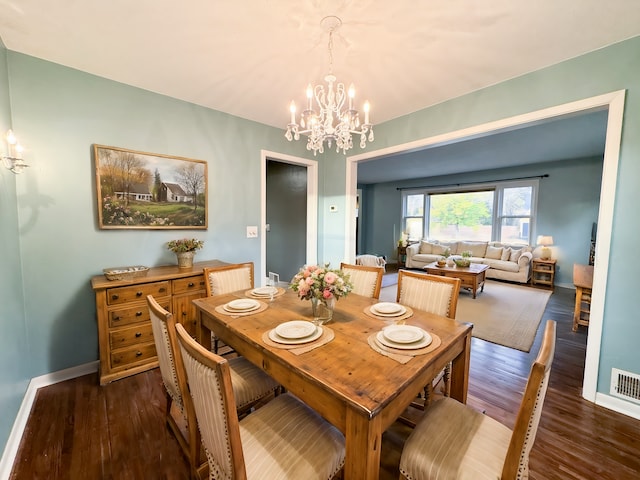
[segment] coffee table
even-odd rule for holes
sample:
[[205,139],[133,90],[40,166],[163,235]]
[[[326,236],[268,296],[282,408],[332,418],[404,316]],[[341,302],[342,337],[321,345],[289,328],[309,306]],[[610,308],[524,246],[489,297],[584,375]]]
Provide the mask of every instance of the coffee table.
[[473,299],[475,299],[478,289],[482,292],[484,288],[485,278],[485,273],[489,266],[482,264],[471,263],[469,267],[461,267],[455,266],[451,267],[445,266],[441,267],[437,265],[437,262],[434,262],[423,267],[423,268],[428,274],[459,278],[461,281],[461,288],[469,289],[473,295]]

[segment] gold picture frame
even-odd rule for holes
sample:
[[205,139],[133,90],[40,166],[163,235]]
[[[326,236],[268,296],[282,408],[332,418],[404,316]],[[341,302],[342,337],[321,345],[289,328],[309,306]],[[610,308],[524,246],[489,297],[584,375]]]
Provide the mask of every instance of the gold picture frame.
[[208,229],[207,207],[208,203],[207,170],[207,162],[181,157],[130,150],[122,148],[93,144],[98,212],[99,229]]

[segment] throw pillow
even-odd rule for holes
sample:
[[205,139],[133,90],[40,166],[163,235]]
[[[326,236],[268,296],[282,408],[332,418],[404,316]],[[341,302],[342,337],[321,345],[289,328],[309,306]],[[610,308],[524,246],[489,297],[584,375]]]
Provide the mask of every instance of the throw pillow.
[[518,262],[519,259],[522,253],[522,249],[512,249],[512,252],[510,257],[510,261],[514,262]]
[[432,245],[432,249],[431,253],[433,254],[440,255],[444,255],[445,251],[448,247],[447,245],[433,244]]
[[432,252],[432,248],[434,244],[425,241],[421,241],[420,243],[419,252],[421,254],[431,254]]
[[509,261],[511,254],[511,248],[509,247],[504,247],[500,259],[503,261]]
[[485,257],[485,258],[490,259],[494,259],[498,260],[501,259],[503,248],[501,247],[497,247],[487,246]]
[[487,242],[459,242],[458,247],[458,255],[465,251],[470,251],[472,257],[482,258],[486,256]]

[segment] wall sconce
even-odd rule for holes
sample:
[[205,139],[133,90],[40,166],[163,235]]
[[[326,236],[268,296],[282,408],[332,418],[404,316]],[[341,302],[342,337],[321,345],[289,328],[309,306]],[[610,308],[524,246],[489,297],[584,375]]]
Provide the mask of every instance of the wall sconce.
[[548,247],[553,245],[554,241],[552,236],[540,235],[537,239],[537,244],[542,246],[541,257],[542,260],[549,260],[551,257],[551,249]]
[[7,154],[1,157],[3,162],[4,166],[15,174],[19,174],[26,168],[29,166],[22,158],[23,147],[18,142],[12,130],[10,128],[6,134],[5,139],[7,147]]

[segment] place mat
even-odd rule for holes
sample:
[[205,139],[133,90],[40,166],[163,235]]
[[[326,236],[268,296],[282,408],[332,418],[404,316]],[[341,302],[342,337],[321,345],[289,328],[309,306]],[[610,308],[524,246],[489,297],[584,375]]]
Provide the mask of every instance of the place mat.
[[369,336],[367,340],[372,349],[379,353],[395,360],[403,364],[409,362],[413,357],[429,353],[437,349],[441,344],[441,339],[433,333],[428,332],[432,339],[432,343],[426,347],[414,350],[407,350],[391,348],[381,344],[376,338],[378,332],[376,332]]
[[220,305],[214,308],[217,313],[218,313],[235,318],[251,315],[262,312],[268,308],[268,304],[261,301],[256,300],[261,306],[257,309],[246,312],[230,312],[224,309],[224,305]]
[[[269,297],[255,295],[252,293],[254,289],[250,289],[245,292],[245,295],[250,298],[255,299],[269,300]],[[285,294],[286,290],[285,289],[280,287],[277,287],[276,286],[277,290],[273,297],[276,298]]]
[[378,315],[371,311],[371,307],[374,305],[371,305],[364,308],[364,313],[368,316],[379,320],[383,320],[396,322],[400,320],[404,320],[411,317],[414,313],[411,307],[403,305],[406,310],[404,314],[397,316],[384,316]]
[[269,338],[269,331],[267,331],[263,334],[262,339],[265,344],[272,347],[289,350],[292,353],[299,355],[308,352],[328,343],[334,339],[335,335],[333,330],[323,325],[322,327],[323,331],[322,335],[317,339],[306,344],[294,344],[292,345],[275,342]]

